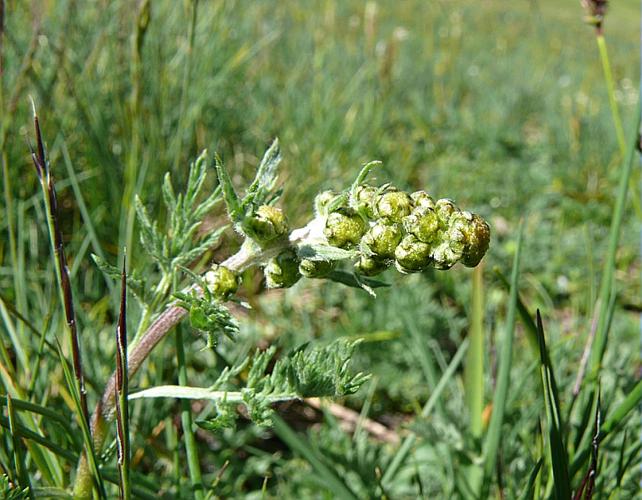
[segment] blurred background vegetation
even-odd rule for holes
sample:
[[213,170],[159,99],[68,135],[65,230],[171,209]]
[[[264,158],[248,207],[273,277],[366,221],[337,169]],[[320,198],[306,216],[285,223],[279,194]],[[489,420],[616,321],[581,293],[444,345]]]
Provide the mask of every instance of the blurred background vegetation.
[[[9,347],[18,337],[28,351],[37,351],[39,340],[19,318],[21,314],[52,340],[64,321],[58,305],[37,179],[25,144],[31,134],[29,94],[38,108],[58,186],[64,235],[75,294],[92,405],[113,368],[118,286],[98,270],[89,256],[93,252],[116,264],[126,244],[131,270],[145,262],[134,221],[133,194],[138,193],[152,212],[162,219],[161,178],[169,170],[178,185],[185,182],[188,164],[205,148],[222,156],[238,187],[250,181],[264,149],[277,136],[282,144],[282,206],[295,226],[310,218],[314,193],[347,187],[366,160],[383,160],[376,178],[408,190],[425,189],[436,197],[448,197],[489,219],[494,236],[484,264],[485,404],[490,402],[495,379],[496,339],[506,323],[507,289],[493,270],[509,275],[520,218],[525,222],[520,294],[530,310],[542,309],[564,410],[570,406],[573,386],[592,321],[622,155],[618,147],[593,29],[585,24],[579,2],[525,1],[231,1],[176,2],[4,0],[2,108],[3,203],[0,214],[1,340]],[[187,335],[190,385],[207,386],[226,362],[274,342],[284,351],[313,339],[325,341],[342,336],[363,338],[355,368],[374,374],[369,387],[339,404],[381,422],[402,438],[411,429],[418,437],[409,460],[387,492],[390,498],[446,498],[454,494],[457,470],[468,465],[471,459],[462,378],[453,376],[430,416],[417,416],[470,327],[472,271],[459,267],[448,273],[433,271],[404,278],[391,271],[385,278],[394,286],[379,292],[377,298],[330,283],[304,280],[290,290],[265,292],[259,272],[246,276],[241,296],[254,308],[241,314],[241,338],[205,352],[202,338]],[[235,431],[197,434],[205,478],[219,496],[324,497],[313,461],[280,435],[242,422]],[[639,368],[639,193],[636,167],[617,258],[617,298],[602,380],[604,406],[609,408],[634,386]],[[333,413],[292,404],[281,411],[309,451],[333,468],[360,498],[371,496],[398,444],[363,432],[347,432]],[[536,356],[518,324],[502,448],[503,484],[507,492],[520,492],[543,451],[539,432],[544,409]],[[171,497],[187,484],[176,402],[155,400],[132,404],[133,471],[146,475],[151,488]],[[638,105],[638,3],[614,1],[605,22],[618,103],[626,127]],[[627,422],[628,430],[602,451],[605,463],[617,463],[621,452],[632,459],[625,472],[599,475],[601,492],[620,491],[623,499],[638,494],[640,455],[632,451],[641,432],[639,412]],[[62,413],[70,411],[56,354],[46,350],[32,391]],[[173,343],[165,342],[132,387],[175,382]],[[234,252],[240,242],[231,236],[209,254],[217,262]],[[223,224],[221,210],[206,220],[206,228]],[[202,416],[203,404],[193,403],[193,414]]]

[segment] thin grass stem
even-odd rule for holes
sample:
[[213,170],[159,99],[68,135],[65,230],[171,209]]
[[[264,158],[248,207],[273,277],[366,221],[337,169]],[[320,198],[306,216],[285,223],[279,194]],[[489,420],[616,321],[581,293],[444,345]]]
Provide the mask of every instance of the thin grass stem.
[[[193,430],[193,423],[191,413],[191,408],[189,400],[181,400],[181,420],[185,445],[193,498],[200,500],[204,499],[204,492],[197,444]],[[176,354],[178,369],[178,381],[181,386],[185,386],[188,384],[182,330],[180,326],[176,329]]]
[[470,324],[470,348],[467,354],[464,371],[464,387],[470,422],[470,431],[475,438],[481,437],[482,433],[483,421],[482,417],[484,398],[484,348],[483,321],[484,317],[483,308],[483,263],[473,269],[472,280],[472,292]]
[[128,384],[127,361],[127,345],[126,302],[127,279],[125,267],[124,261],[121,282],[121,298],[119,319],[116,334],[117,347],[116,356],[116,380],[115,393],[117,424],[118,461],[120,498],[124,500],[129,500],[131,496],[130,469],[130,447],[129,424]]

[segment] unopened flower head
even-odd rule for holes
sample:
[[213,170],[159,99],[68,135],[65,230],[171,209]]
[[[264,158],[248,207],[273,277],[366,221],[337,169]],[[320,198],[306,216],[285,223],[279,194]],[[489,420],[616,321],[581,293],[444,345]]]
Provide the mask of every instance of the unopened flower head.
[[235,294],[238,289],[239,281],[239,277],[231,270],[226,267],[218,265],[213,265],[211,270],[206,273],[204,278],[210,292],[219,300],[225,300]]
[[378,189],[372,186],[366,184],[362,184],[357,187],[354,194],[354,198],[353,202],[356,209],[370,219],[375,219],[375,203]]
[[431,250],[431,245],[420,241],[416,236],[410,234],[405,236],[395,250],[395,264],[398,270],[403,273],[408,273],[421,271],[432,265]]
[[390,189],[379,196],[376,207],[376,211],[378,216],[394,223],[401,223],[403,218],[404,217],[410,214],[413,207],[413,201],[407,193],[394,189]]
[[351,248],[357,245],[360,241],[367,228],[364,220],[357,212],[350,208],[344,207],[328,215],[324,230],[324,234],[329,244],[336,247],[343,248]]
[[361,255],[359,259],[355,265],[355,271],[365,276],[374,276],[386,270],[389,266],[389,261],[377,259],[370,256]]
[[411,193],[410,197],[416,207],[421,208],[427,208],[434,209],[435,205],[435,201],[429,194],[422,190]]
[[361,246],[364,253],[380,259],[393,259],[395,254],[395,249],[401,240],[403,235],[402,228],[398,223],[386,224],[384,221],[380,220],[373,225],[366,233],[361,240]]
[[299,265],[299,271],[301,275],[307,278],[321,278],[325,277],[334,269],[335,265],[334,261],[303,259]]
[[264,273],[268,288],[287,288],[292,286],[300,279],[301,275],[299,271],[299,260],[294,250],[288,248],[277,256],[269,260],[264,269]]
[[259,243],[266,243],[287,235],[289,228],[283,211],[279,208],[267,205],[262,205],[256,211],[253,217],[248,220],[248,224],[253,234]]
[[477,266],[487,251],[490,243],[490,228],[487,222],[482,218],[476,214],[472,214],[471,219],[463,231],[464,232],[465,240],[462,258],[462,263],[468,267],[473,267]]
[[327,209],[329,204],[340,194],[336,192],[331,190],[323,191],[316,196],[314,202],[315,211],[317,216],[323,216],[327,215]]
[[403,219],[404,227],[408,233],[412,234],[418,238],[421,242],[432,244],[440,237],[440,232],[441,222],[435,210],[425,205],[419,205],[408,216]]
[[448,225],[451,217],[455,214],[459,212],[459,210],[453,201],[449,199],[443,199],[436,200],[435,206],[435,210],[440,219],[444,225]]

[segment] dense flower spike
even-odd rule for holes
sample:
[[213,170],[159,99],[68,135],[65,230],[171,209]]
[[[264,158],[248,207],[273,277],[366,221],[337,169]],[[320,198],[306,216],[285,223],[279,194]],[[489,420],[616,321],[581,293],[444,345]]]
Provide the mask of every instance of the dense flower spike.
[[239,283],[239,277],[232,271],[225,266],[213,265],[211,270],[206,273],[204,277],[210,291],[218,300],[226,300],[236,293]]
[[300,262],[294,250],[290,249],[286,249],[276,257],[269,260],[264,269],[264,273],[268,288],[287,288],[292,286],[300,279],[301,275],[299,271],[299,266]]

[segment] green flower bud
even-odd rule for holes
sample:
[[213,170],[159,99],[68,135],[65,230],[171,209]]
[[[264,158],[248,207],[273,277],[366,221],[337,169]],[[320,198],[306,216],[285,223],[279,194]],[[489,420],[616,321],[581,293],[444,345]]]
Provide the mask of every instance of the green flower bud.
[[409,195],[403,191],[391,190],[380,195],[379,199],[377,200],[376,211],[378,216],[393,222],[401,223],[403,218],[404,217],[410,214],[413,207],[413,203]]
[[377,188],[364,184],[358,186],[355,191],[353,200],[354,206],[357,210],[365,215],[370,219],[375,219],[375,202],[378,190]]
[[316,196],[314,201],[315,211],[318,216],[322,216],[327,214],[327,208],[331,201],[337,197],[340,194],[331,190],[327,190],[320,193]]
[[451,199],[439,199],[435,204],[435,210],[437,214],[443,223],[447,225],[449,222],[451,216],[459,212],[459,210]]
[[309,278],[321,278],[326,276],[334,269],[335,265],[334,261],[321,261],[306,259],[302,259],[299,265],[299,271],[302,276]]
[[355,271],[360,274],[366,276],[374,276],[386,270],[389,266],[388,261],[378,259],[364,255],[362,255],[359,260],[355,265]]
[[471,216],[466,227],[462,231],[465,237],[464,250],[463,248],[462,263],[468,267],[474,267],[478,265],[488,249],[490,240],[490,228],[487,222],[478,215],[466,213]]
[[236,292],[240,281],[238,276],[233,271],[226,267],[217,265],[215,263],[210,271],[207,272],[204,277],[209,290],[218,300],[226,300]]
[[361,240],[362,251],[367,254],[372,254],[372,256],[381,259],[394,259],[395,249],[401,240],[403,233],[400,224],[386,224],[380,220],[368,230]]
[[300,279],[301,275],[299,272],[299,259],[293,249],[287,249],[274,258],[270,259],[264,269],[264,273],[268,288],[287,288],[292,286]]
[[462,256],[463,246],[462,242],[454,240],[446,239],[432,250],[431,256],[433,260],[433,264],[436,269],[443,270],[449,269],[460,260]]
[[411,199],[416,207],[427,208],[434,209],[435,203],[434,199],[430,196],[424,190],[414,192],[410,195]]
[[258,208],[253,216],[247,222],[254,236],[259,243],[266,243],[274,240],[287,234],[289,229],[287,222],[282,210],[276,207],[263,205]]
[[362,217],[352,209],[348,208],[341,208],[334,212],[328,215],[324,232],[329,244],[336,247],[343,248],[349,248],[358,244],[361,238],[367,229],[366,224]]
[[427,267],[432,263],[431,254],[431,246],[419,240],[416,236],[410,234],[405,236],[395,250],[395,264],[398,270],[403,273],[408,273],[421,271]]
[[410,215],[403,219],[404,227],[408,233],[412,234],[418,238],[421,242],[432,244],[440,238],[440,230],[442,225],[438,216],[435,210],[426,206],[417,206]]

